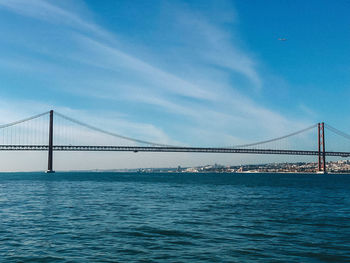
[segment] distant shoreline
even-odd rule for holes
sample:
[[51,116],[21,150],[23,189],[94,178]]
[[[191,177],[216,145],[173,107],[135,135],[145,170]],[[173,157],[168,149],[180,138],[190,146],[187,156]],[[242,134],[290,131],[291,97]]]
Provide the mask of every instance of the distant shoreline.
[[[239,175],[256,175],[260,174],[265,175],[265,174],[276,175],[280,174],[293,175],[321,175],[319,176],[326,175],[350,175],[350,171],[348,172],[336,172],[338,173],[333,172],[321,173],[313,172],[315,173],[305,172],[248,172],[250,171],[244,172],[214,172],[216,171],[210,172],[205,171],[197,172],[172,172],[160,171],[148,172],[126,171],[119,171],[101,170],[95,171],[97,170],[65,170],[61,171],[57,170],[55,174],[77,173],[75,174],[82,173],[87,173],[106,174],[110,173],[121,174],[141,174],[145,175],[150,174],[179,174],[177,175],[186,174],[200,175],[211,174],[216,174]],[[2,171],[0,174],[29,174],[31,173],[44,174],[46,175],[45,171]],[[53,176],[51,174],[46,176]]]

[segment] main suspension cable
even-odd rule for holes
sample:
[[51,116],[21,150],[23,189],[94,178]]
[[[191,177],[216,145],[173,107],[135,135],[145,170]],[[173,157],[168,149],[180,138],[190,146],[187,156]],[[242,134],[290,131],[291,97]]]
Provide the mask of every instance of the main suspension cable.
[[325,123],[325,127],[329,130],[337,134],[338,134],[338,135],[350,140],[350,135],[335,128],[330,125],[326,124]]
[[278,137],[276,138],[263,141],[261,141],[254,143],[240,145],[234,146],[231,148],[247,147],[260,145],[284,139],[289,137],[294,136],[312,129],[318,126],[315,124],[311,126],[295,132],[288,134],[284,136]]
[[14,122],[2,125],[0,125],[0,129],[6,128],[9,127],[25,122],[35,119],[36,119],[49,113],[49,111],[47,112],[45,112],[28,118],[24,119]]
[[111,136],[139,143],[144,144],[155,146],[164,147],[179,147],[165,144],[156,143],[148,141],[137,139],[130,137],[124,136],[119,134],[104,130],[100,128],[87,124],[75,119],[69,117],[57,112],[53,112],[57,115],[61,117],[74,123],[101,133]]

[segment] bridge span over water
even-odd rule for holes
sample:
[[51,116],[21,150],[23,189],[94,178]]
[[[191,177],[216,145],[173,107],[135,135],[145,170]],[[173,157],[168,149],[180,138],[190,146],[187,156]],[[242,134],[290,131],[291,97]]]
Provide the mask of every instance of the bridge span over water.
[[[350,135],[324,123],[319,123],[293,133],[267,140],[253,143],[228,147],[197,147],[175,146],[162,144],[133,138],[121,135],[87,124],[51,110],[47,112],[18,121],[0,126],[0,131],[2,131],[2,144],[0,144],[0,151],[48,151],[48,168],[47,172],[53,172],[53,151],[95,151],[142,152],[181,152],[202,153],[259,154],[282,155],[293,155],[318,156],[318,170],[326,173],[326,156],[345,157],[350,157],[350,151],[326,151],[325,144],[325,128],[337,135],[350,140]],[[65,143],[54,144],[54,116],[74,124],[102,134],[130,141],[136,144],[142,144],[146,146],[133,145],[129,146],[117,145],[88,145]],[[258,148],[256,147],[286,139],[309,131],[313,129],[317,129],[317,149],[307,150]],[[47,130],[47,143],[38,142],[37,134],[28,128],[32,128],[28,123],[46,116],[49,118],[39,124],[45,127],[42,129],[35,128],[34,130],[41,131]],[[25,124],[21,132],[16,132],[16,127]],[[15,141],[12,140],[15,136]]]

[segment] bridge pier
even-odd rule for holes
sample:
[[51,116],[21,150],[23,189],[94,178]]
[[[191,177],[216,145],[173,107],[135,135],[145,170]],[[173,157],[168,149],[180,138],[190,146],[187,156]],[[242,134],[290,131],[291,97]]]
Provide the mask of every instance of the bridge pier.
[[53,110],[51,110],[50,113],[49,130],[49,139],[48,156],[48,168],[46,172],[49,173],[54,173],[53,166]]

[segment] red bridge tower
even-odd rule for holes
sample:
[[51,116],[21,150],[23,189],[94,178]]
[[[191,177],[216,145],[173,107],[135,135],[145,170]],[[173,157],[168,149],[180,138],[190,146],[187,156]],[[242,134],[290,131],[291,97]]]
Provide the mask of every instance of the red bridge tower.
[[320,123],[318,123],[318,171],[321,172],[326,173],[326,166],[325,149],[325,145],[324,126],[324,122]]

